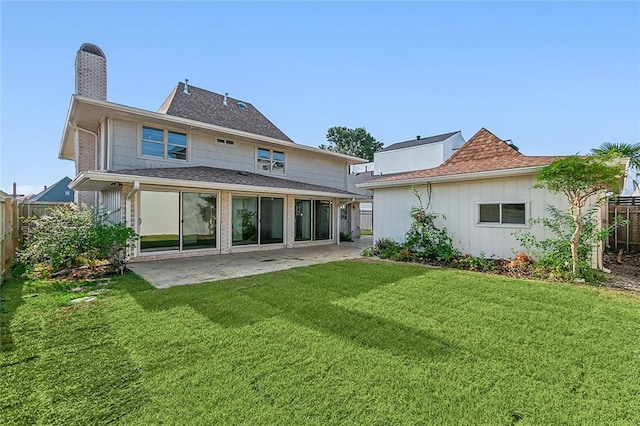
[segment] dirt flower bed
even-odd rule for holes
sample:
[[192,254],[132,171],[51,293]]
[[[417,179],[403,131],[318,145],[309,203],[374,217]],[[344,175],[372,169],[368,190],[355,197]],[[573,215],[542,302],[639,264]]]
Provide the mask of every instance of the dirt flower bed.
[[[547,280],[553,280],[549,273],[537,268],[531,259],[519,253],[515,260],[484,258],[474,257],[467,255],[446,263],[428,259],[419,259],[417,263],[443,267],[453,267],[459,269],[495,274],[514,278]],[[615,255],[605,256],[604,267],[612,271],[600,285],[611,288],[640,293],[640,254],[624,255],[621,260],[622,264],[617,263]]]

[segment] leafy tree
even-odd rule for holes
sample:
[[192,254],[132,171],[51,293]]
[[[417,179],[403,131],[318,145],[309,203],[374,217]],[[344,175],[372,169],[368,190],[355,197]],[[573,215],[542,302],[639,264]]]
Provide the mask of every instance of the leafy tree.
[[572,271],[575,277],[579,275],[579,244],[584,225],[583,220],[583,209],[590,198],[604,191],[617,191],[620,179],[624,172],[618,165],[607,164],[606,159],[599,156],[580,156],[574,155],[557,159],[540,170],[537,177],[538,181],[535,187],[541,187],[557,193],[564,193],[570,205],[570,213],[574,225],[574,229],[570,239],[572,259]]
[[375,152],[379,150],[383,147],[383,143],[378,141],[362,127],[351,129],[344,127],[335,126],[328,129],[326,138],[329,143],[328,145],[322,144],[319,148],[334,152],[362,158],[373,161]]
[[630,159],[630,166],[640,170],[640,143],[633,144],[625,143],[611,143],[607,142],[600,145],[600,147],[592,149],[592,153],[606,158],[625,157]]

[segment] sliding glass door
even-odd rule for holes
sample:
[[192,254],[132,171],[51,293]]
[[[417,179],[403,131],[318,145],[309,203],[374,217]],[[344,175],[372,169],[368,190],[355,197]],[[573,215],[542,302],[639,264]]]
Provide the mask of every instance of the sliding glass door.
[[180,213],[179,206],[179,192],[167,192],[141,191],[140,198],[140,246],[141,252],[149,252],[175,250],[179,250],[180,241],[179,236]]
[[260,199],[260,244],[266,244],[283,243],[284,239],[284,198],[262,197]]
[[232,246],[258,244],[258,197],[250,196],[233,196],[232,201]]
[[295,220],[294,229],[295,233],[294,237],[295,241],[309,241],[328,240],[332,238],[332,214],[333,202],[326,200],[295,200]]
[[295,241],[310,241],[311,239],[312,221],[311,200],[295,200],[295,233],[294,237]]
[[314,220],[315,218],[314,234],[315,240],[324,240],[331,239],[332,203],[330,201],[322,200],[314,200]]
[[258,245],[280,243],[284,243],[284,199],[275,197],[241,196],[232,196],[232,245],[236,246],[257,244]]
[[216,248],[217,206],[217,198],[215,194],[201,193],[192,193],[186,192],[182,194],[182,249],[186,250],[204,248]]
[[140,213],[139,217],[140,229],[140,249],[142,253],[175,250],[187,250],[217,247],[217,198],[215,194],[207,193],[148,191],[142,190],[140,194]]

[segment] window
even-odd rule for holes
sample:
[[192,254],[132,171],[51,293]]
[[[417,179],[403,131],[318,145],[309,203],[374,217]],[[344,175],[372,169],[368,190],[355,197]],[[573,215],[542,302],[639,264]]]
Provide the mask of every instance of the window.
[[187,160],[187,134],[155,128],[147,126],[143,126],[142,131],[142,155],[168,159]]
[[257,163],[257,170],[261,171],[265,171],[275,173],[284,174],[285,170],[285,155],[283,152],[262,148],[258,148]]
[[227,140],[220,138],[216,138],[217,142],[221,144],[234,145],[235,142],[232,140]]
[[479,224],[486,224],[495,223],[498,224],[526,224],[526,211],[524,203],[492,203],[490,204],[479,204]]

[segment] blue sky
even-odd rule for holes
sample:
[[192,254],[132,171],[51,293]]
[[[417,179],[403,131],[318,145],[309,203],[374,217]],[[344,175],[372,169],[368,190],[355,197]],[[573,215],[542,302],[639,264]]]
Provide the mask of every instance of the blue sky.
[[74,81],[74,57],[83,42],[95,43],[103,49],[108,59],[108,101],[155,111],[178,81],[188,78],[192,85],[251,102],[297,143],[316,146],[324,142],[327,129],[332,126],[365,127],[372,135],[386,144],[460,129],[468,140],[481,126],[518,145],[523,153],[531,155],[584,153],[604,142],[640,142],[640,3],[613,3],[417,2],[395,3],[369,2],[246,3],[96,2],[2,2],[1,7],[1,188],[9,193],[14,180],[23,193],[36,192],[66,175],[74,177],[73,162],[56,159]]

